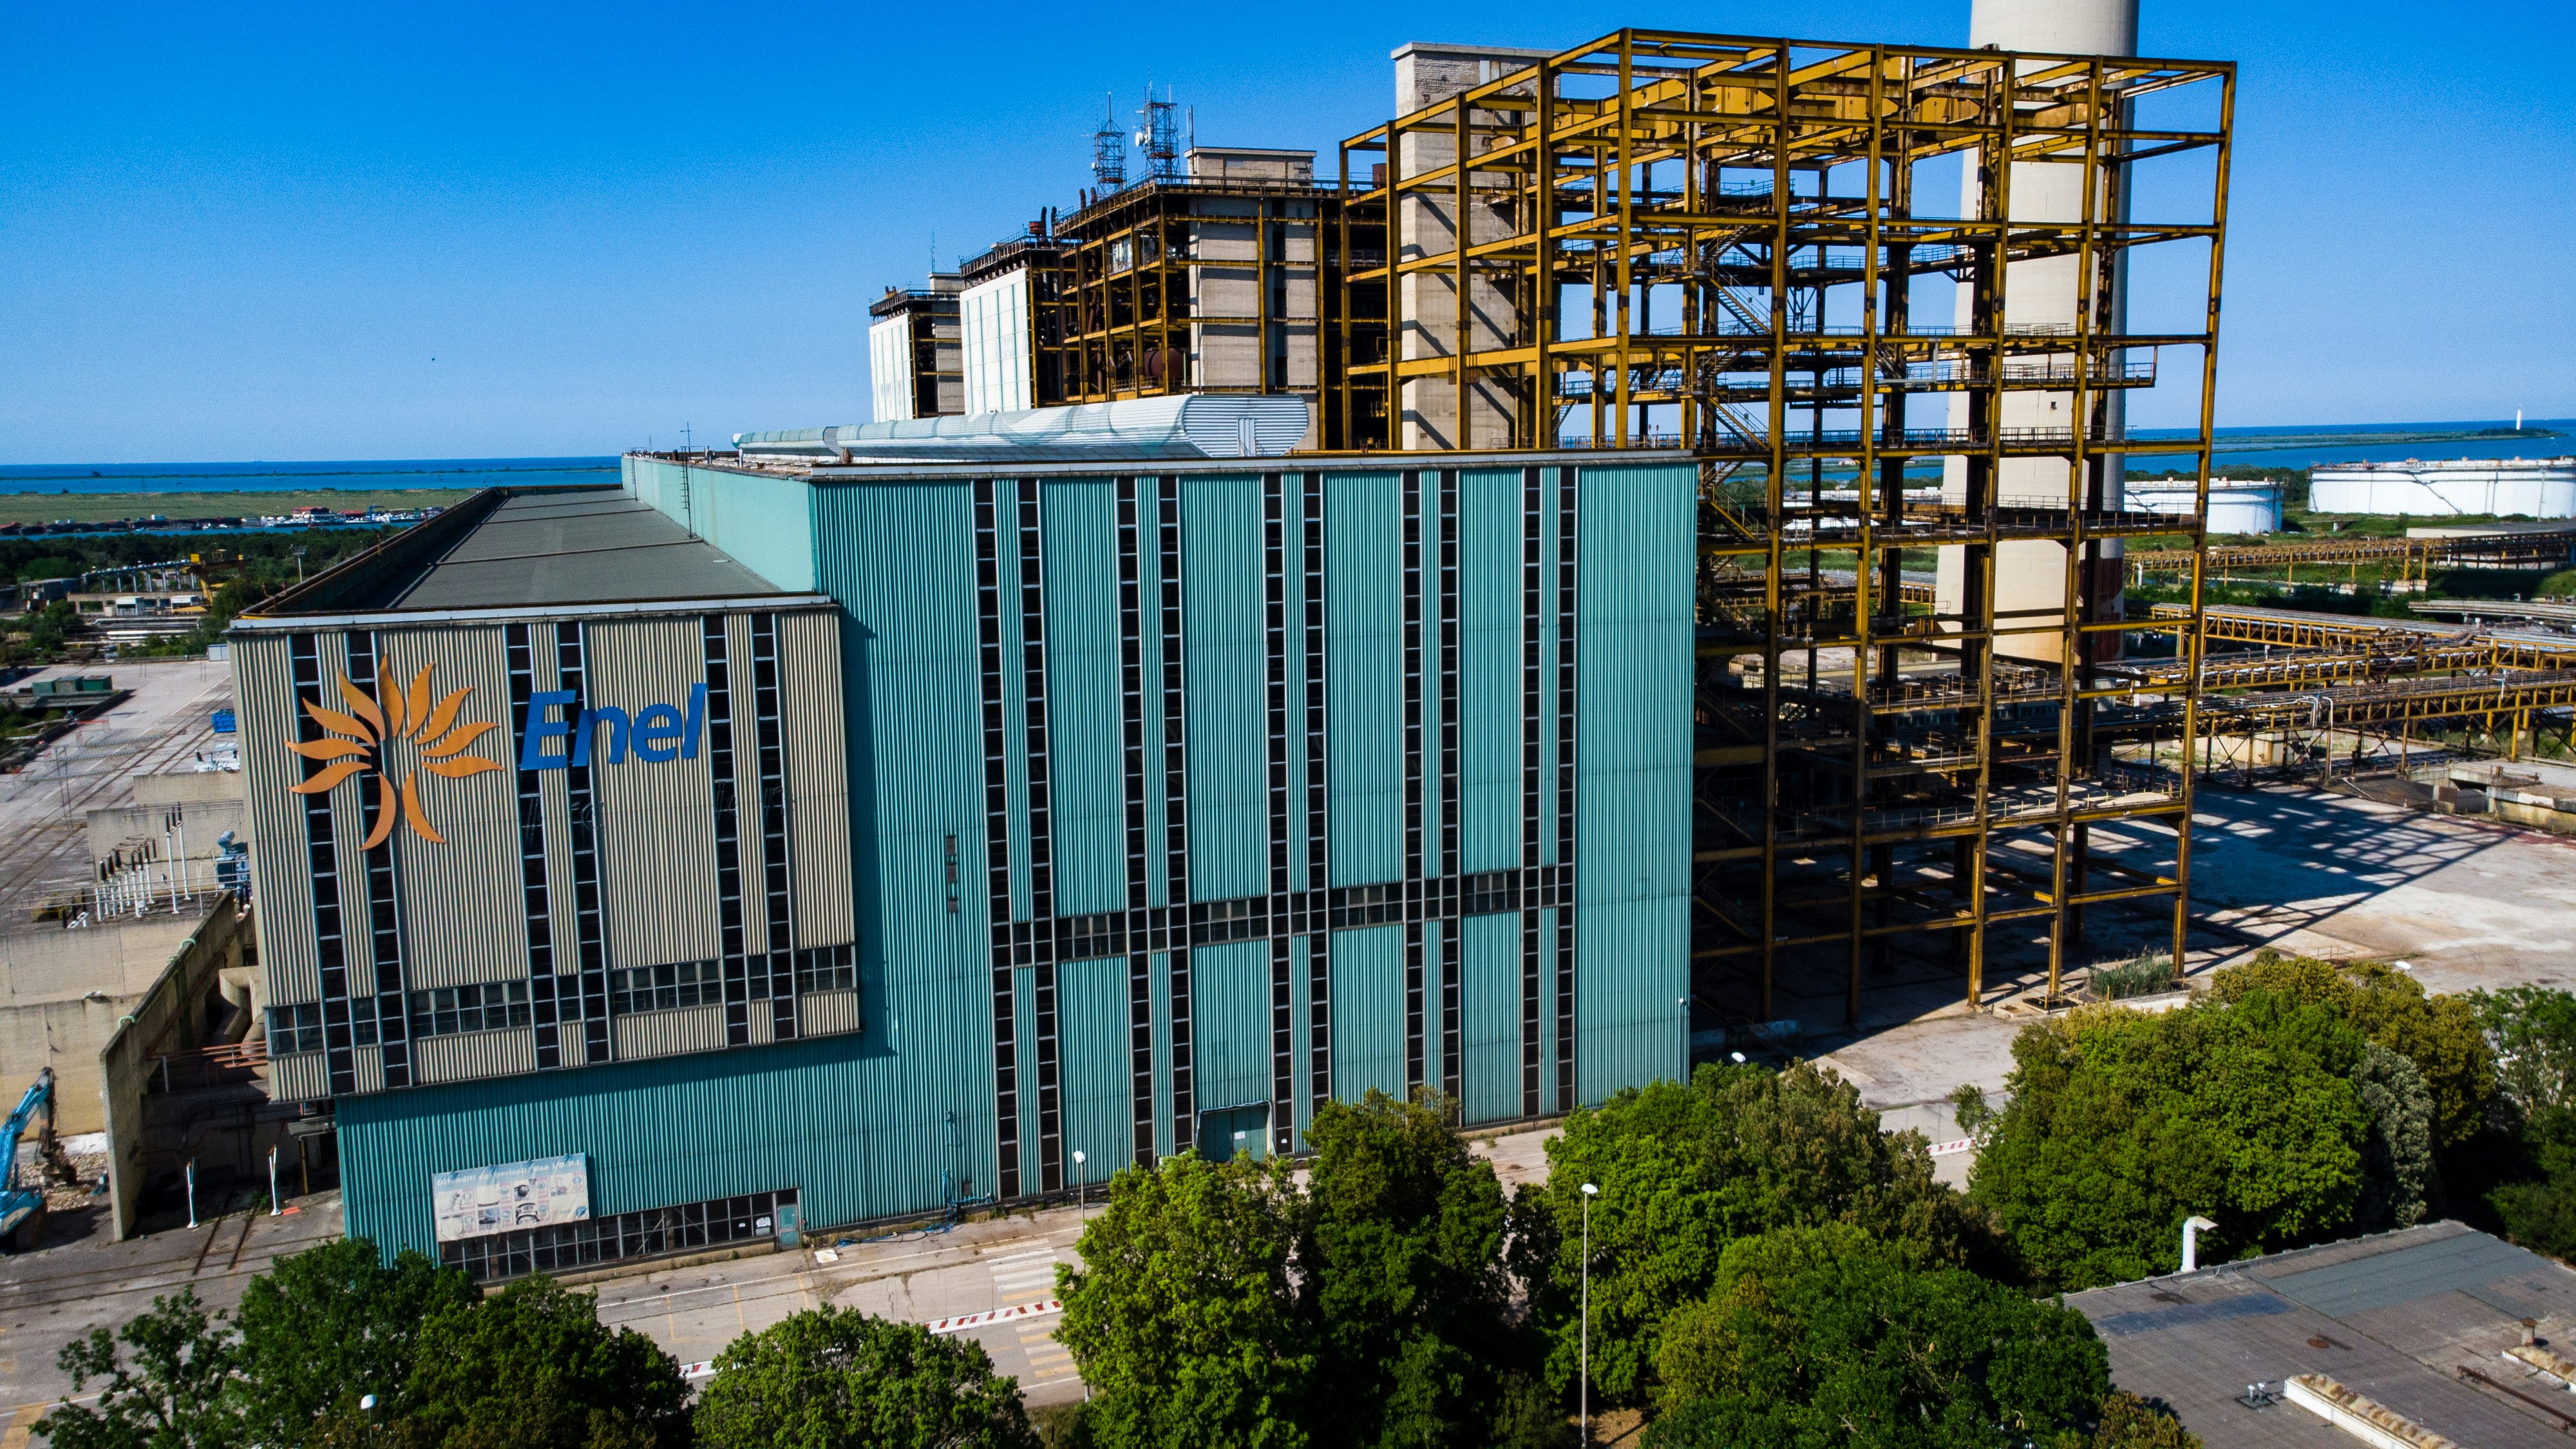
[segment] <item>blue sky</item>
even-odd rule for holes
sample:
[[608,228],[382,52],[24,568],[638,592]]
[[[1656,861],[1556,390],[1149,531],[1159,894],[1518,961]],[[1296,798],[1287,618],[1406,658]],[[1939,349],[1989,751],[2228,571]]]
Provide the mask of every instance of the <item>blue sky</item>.
[[[865,417],[865,304],[887,285],[981,248],[1079,187],[1106,89],[1130,110],[1149,76],[1195,106],[1203,141],[1328,148],[1391,106],[1390,48],[1409,39],[1562,46],[1625,25],[1959,44],[1968,2],[1645,4],[1192,7],[1160,20],[1116,8],[955,6],[27,5],[13,13],[11,82],[0,98],[0,462],[562,455]],[[2576,103],[2563,5],[2144,0],[2143,50],[2239,60],[2243,70],[2219,401],[2222,425],[2576,416]],[[2173,422],[2150,400],[2133,421]]]

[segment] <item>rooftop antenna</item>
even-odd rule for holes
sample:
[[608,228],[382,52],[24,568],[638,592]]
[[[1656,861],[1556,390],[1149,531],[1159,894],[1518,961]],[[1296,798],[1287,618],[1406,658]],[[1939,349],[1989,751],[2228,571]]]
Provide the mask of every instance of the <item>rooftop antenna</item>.
[[1093,135],[1094,154],[1091,168],[1103,194],[1119,191],[1125,184],[1125,137],[1115,122],[1114,93],[1105,93],[1104,123]]
[[1146,89],[1146,101],[1139,111],[1140,125],[1135,138],[1138,147],[1145,155],[1148,179],[1159,181],[1177,179],[1179,148],[1176,105],[1166,87],[1166,99],[1155,100],[1150,80]]

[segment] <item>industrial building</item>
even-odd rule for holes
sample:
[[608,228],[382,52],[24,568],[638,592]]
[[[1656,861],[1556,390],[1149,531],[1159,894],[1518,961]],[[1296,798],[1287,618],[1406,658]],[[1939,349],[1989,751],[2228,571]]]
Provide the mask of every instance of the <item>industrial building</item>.
[[[1498,455],[1449,469],[1354,458],[922,463],[764,461],[754,452],[713,460],[630,457],[623,490],[490,492],[245,616],[235,632],[245,771],[263,880],[259,925],[275,1089],[334,1119],[351,1231],[493,1275],[1061,1191],[1192,1146],[1284,1152],[1323,1098],[1434,1086],[1478,1123],[1533,1118],[1685,1066],[1694,467],[1675,455]],[[458,1202],[497,1221],[451,1222]]]

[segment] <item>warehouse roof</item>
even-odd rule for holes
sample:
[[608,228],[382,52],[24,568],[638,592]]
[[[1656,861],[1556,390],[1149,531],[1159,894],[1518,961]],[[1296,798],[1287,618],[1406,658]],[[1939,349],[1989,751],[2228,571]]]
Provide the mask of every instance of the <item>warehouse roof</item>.
[[2466,1445],[2539,1442],[2547,1432],[2576,1428],[2576,1393],[2503,1350],[2520,1343],[2526,1318],[2560,1354],[2576,1355],[2576,1274],[2568,1268],[2455,1222],[2444,1222],[2080,1293],[2066,1300],[2090,1319],[2108,1347],[2114,1382],[2131,1392],[2161,1400],[2210,1446],[2307,1446],[2348,1449],[2352,1440],[2286,1399],[2255,1406],[2242,1397],[2257,1382],[2273,1397],[2293,1375],[2324,1375],[2429,1431]]
[[616,486],[490,490],[255,608],[250,619],[346,612],[429,612],[783,596],[779,587]]

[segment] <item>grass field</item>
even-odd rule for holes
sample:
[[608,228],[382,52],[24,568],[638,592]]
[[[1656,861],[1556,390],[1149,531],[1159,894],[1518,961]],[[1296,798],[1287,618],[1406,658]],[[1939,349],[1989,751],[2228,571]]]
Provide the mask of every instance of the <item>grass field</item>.
[[105,522],[157,513],[173,518],[243,516],[247,514],[285,514],[298,507],[315,506],[347,511],[371,504],[405,510],[434,505],[451,505],[470,495],[471,489],[356,490],[315,489],[132,493],[0,493],[0,523],[50,522],[65,519],[81,522]]

